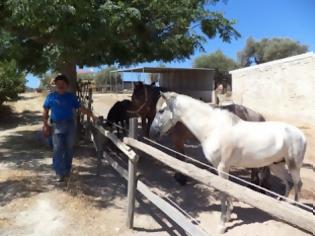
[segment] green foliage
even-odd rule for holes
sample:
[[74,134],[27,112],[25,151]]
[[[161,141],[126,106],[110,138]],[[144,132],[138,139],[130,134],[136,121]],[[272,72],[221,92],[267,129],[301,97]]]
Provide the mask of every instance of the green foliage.
[[7,101],[11,99],[17,99],[19,93],[23,92],[25,89],[25,82],[26,82],[24,74],[17,70],[16,63],[16,62],[12,60],[10,61],[6,61],[0,62],[0,105],[5,101]]
[[40,76],[40,83],[39,88],[42,89],[50,89],[51,87],[51,83],[53,79],[57,76],[57,73],[54,73],[48,72]]
[[[45,73],[49,69],[59,69],[65,64],[84,66],[96,66],[106,64],[110,65],[117,64],[123,65],[157,60],[164,61],[170,61],[174,59],[184,59],[190,56],[194,50],[202,47],[201,43],[205,41],[204,34],[211,38],[217,36],[228,42],[233,38],[239,37],[239,33],[233,28],[235,21],[226,19],[221,13],[211,11],[209,3],[215,4],[221,0],[166,0],[162,1],[154,0],[138,0],[132,1],[114,0],[110,1],[104,0],[2,0],[0,4],[0,60],[6,58],[15,58],[19,68],[37,74]],[[196,24],[201,31],[195,29]]]
[[213,53],[211,53],[207,55],[203,55],[199,57],[196,58],[193,63],[193,67],[198,68],[206,68],[215,69],[219,71],[220,72],[227,72],[234,69],[238,68],[238,66],[236,62],[232,59],[225,55],[223,53],[221,50],[218,50]]
[[243,66],[249,66],[253,61],[257,64],[264,63],[270,61],[292,56],[304,53],[308,51],[308,47],[305,45],[303,45],[297,41],[292,40],[287,38],[275,38],[269,39],[265,38],[260,41],[256,41],[250,37],[247,41],[245,48],[242,51],[238,52],[238,59],[239,63]]

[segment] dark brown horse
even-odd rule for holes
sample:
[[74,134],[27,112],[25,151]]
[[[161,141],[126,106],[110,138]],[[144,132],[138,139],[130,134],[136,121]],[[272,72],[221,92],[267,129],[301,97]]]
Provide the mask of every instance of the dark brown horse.
[[106,127],[112,130],[113,132],[113,128],[116,127],[117,133],[118,136],[121,132],[123,135],[127,135],[126,130],[128,130],[129,126],[129,118],[134,117],[128,112],[130,109],[132,104],[133,103],[129,100],[126,99],[121,101],[117,101],[111,108],[108,113],[106,120],[107,120],[106,125]]
[[[149,137],[149,130],[156,113],[156,103],[160,96],[160,92],[164,90],[151,84],[152,85],[146,85],[141,82],[135,83],[135,85],[132,97],[131,113],[137,114],[141,117],[142,121],[142,126],[145,136]],[[182,123],[178,122],[169,132],[171,140],[175,147],[176,151],[184,154],[184,145],[187,140],[197,140],[193,135]],[[242,119],[248,121],[265,121],[265,118],[260,114],[248,108],[241,105],[235,104],[231,104],[229,105],[220,107],[221,109],[225,109],[233,113],[238,116]],[[257,173],[261,171],[264,173],[270,173],[268,166],[267,168],[262,168],[262,170],[256,170],[252,172],[251,178],[254,183],[264,187],[268,187],[267,180],[264,176],[269,176],[266,174],[262,175]],[[175,177],[178,182],[183,185],[186,183],[187,179],[186,177],[179,173],[175,173]],[[183,160],[183,157],[177,154],[176,158]]]

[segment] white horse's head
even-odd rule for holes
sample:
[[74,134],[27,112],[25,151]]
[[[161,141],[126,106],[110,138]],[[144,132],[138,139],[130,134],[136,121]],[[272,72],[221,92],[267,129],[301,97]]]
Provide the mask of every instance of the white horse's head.
[[165,134],[178,122],[178,118],[174,112],[175,102],[176,102],[177,94],[173,92],[169,92],[163,93],[161,91],[161,95],[156,105],[156,114],[152,124],[150,128],[150,137],[156,137],[161,136]]

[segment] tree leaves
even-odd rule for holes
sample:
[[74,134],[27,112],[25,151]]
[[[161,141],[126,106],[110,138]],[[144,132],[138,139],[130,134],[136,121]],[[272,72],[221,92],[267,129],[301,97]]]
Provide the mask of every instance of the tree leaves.
[[307,46],[300,43],[291,39],[285,38],[275,38],[269,39],[265,38],[259,41],[256,41],[251,37],[247,40],[245,48],[242,51],[238,52],[238,59],[239,63],[243,66],[248,66],[253,63],[259,64],[274,60],[296,55],[301,54],[307,52],[308,48]]
[[234,69],[238,68],[238,66],[236,62],[232,59],[223,54],[222,50],[218,50],[213,53],[207,55],[203,55],[199,57],[198,57],[194,60],[193,67],[198,68],[206,68],[215,69],[221,72],[227,72]]
[[231,42],[232,38],[236,39],[241,36],[240,33],[233,28],[233,25],[236,24],[236,21],[232,20],[231,21],[225,18],[224,17],[221,13],[215,12],[211,12],[213,13],[209,14],[209,18],[207,18],[201,21],[201,28],[204,33],[211,39],[218,35],[225,42]]
[[6,61],[0,62],[0,105],[5,101],[12,99],[16,99],[18,95],[18,93],[23,92],[25,87],[25,75],[19,71],[17,70],[16,63],[16,62],[12,60],[10,61]]
[[48,69],[54,69],[64,62],[69,62],[82,66],[96,66],[104,64],[118,64],[123,65],[158,60],[163,61],[180,60],[188,57],[197,49],[201,49],[205,38],[203,34],[191,30],[191,25],[197,24],[206,35],[211,38],[218,35],[224,41],[230,42],[234,38],[239,37],[239,33],[234,29],[235,22],[225,19],[222,14],[210,11],[211,5],[220,0],[209,1],[201,0],[166,0],[162,1],[152,0],[135,0],[131,1],[113,0],[33,0],[5,0],[0,2],[0,59],[9,58],[16,59],[18,67],[34,73],[42,73]]

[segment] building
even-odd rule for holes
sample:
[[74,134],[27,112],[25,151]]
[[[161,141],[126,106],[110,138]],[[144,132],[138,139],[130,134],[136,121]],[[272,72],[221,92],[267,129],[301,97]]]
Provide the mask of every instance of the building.
[[146,73],[150,75],[158,75],[156,76],[150,76],[147,78],[154,78],[159,86],[166,89],[166,90],[188,95],[206,102],[212,102],[212,99],[214,87],[214,82],[215,70],[211,69],[197,68],[176,68],[154,67],[143,67],[139,68],[135,68],[119,70],[116,72],[125,72]]
[[231,71],[232,79],[232,86],[233,90],[232,95],[234,102],[247,106],[268,116],[283,118],[294,117],[307,122],[315,122],[315,54],[312,52],[303,54],[269,62],[249,67]]

